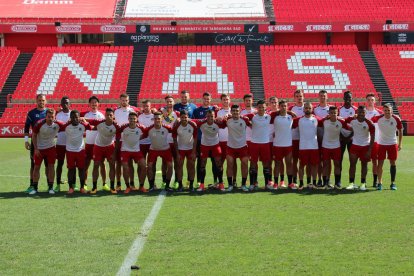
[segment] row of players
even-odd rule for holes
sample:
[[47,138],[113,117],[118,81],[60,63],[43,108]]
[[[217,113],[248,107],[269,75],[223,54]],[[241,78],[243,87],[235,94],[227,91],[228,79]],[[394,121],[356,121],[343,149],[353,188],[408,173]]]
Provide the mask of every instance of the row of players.
[[[178,189],[182,190],[183,160],[187,159],[188,181],[192,190],[195,176],[195,161],[197,156],[197,180],[200,184],[198,190],[203,192],[207,158],[211,157],[213,162],[213,174],[218,184],[217,188],[224,191],[223,176],[223,160],[227,162],[228,192],[233,189],[237,170],[235,159],[241,158],[242,190],[249,191],[257,188],[258,160],[262,162],[266,189],[272,190],[284,185],[284,164],[288,178],[288,188],[296,189],[297,175],[299,175],[299,190],[304,186],[304,173],[306,168],[308,188],[317,186],[317,176],[319,171],[321,185],[330,188],[331,160],[334,164],[335,186],[341,189],[341,167],[344,150],[348,147],[350,154],[349,189],[366,189],[367,164],[371,159],[375,161],[374,172],[374,184],[382,190],[382,165],[387,154],[391,164],[391,189],[396,189],[395,181],[397,152],[401,149],[402,127],[400,119],[392,114],[392,105],[383,105],[384,114],[375,107],[375,95],[367,94],[367,106],[353,107],[352,94],[348,91],[344,93],[344,105],[339,109],[328,105],[326,90],[319,93],[320,104],[314,109],[311,104],[303,102],[304,96],[300,90],[294,92],[295,104],[289,111],[285,101],[278,102],[274,96],[269,100],[270,110],[264,101],[258,101],[256,109],[252,107],[252,95],[244,96],[245,109],[241,111],[238,105],[230,105],[230,96],[221,95],[222,105],[221,109],[210,105],[211,96],[208,92],[203,95],[203,105],[198,108],[188,102],[189,96],[187,91],[181,92],[181,103],[174,105],[174,99],[170,96],[165,97],[166,107],[159,112],[152,109],[150,101],[143,101],[142,111],[137,113],[137,109],[128,105],[128,95],[120,95],[120,108],[106,110],[104,115],[98,111],[99,100],[94,96],[89,99],[91,110],[84,114],[69,109],[70,101],[65,97],[61,100],[62,111],[58,113],[56,122],[54,112],[45,108],[46,99],[42,94],[37,97],[38,107],[29,112],[26,127],[33,126],[32,147],[34,151],[34,162],[29,193],[33,194],[37,192],[40,165],[43,159],[53,166],[47,166],[49,193],[53,193],[54,167],[56,156],[58,160],[56,190],[60,190],[61,170],[66,150],[68,171],[69,193],[73,193],[77,167],[81,184],[80,192],[85,193],[86,172],[91,159],[94,159],[92,193],[96,193],[100,167],[104,184],[106,173],[102,164],[106,158],[109,162],[111,186],[103,188],[115,194],[121,190],[120,180],[122,167],[126,188],[125,193],[135,190],[145,191],[144,182],[147,175],[151,190],[155,190],[154,179],[156,157],[163,158],[163,180],[168,191],[174,167]],[[354,185],[355,169],[358,158],[361,162],[361,187]],[[138,164],[139,189],[134,186],[134,172],[132,160]],[[272,178],[272,160],[275,160],[273,183]],[[86,151],[82,140],[86,130]],[[250,186],[246,187],[247,177],[250,172]],[[36,120],[42,114],[47,114],[46,119]],[[56,150],[53,141],[58,134]],[[26,148],[30,147],[26,136]],[[115,175],[118,179],[115,188]]]

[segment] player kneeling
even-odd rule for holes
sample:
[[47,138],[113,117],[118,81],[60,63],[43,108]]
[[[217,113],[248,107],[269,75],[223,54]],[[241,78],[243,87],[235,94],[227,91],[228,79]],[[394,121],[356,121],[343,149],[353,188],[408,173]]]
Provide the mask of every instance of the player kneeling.
[[86,130],[91,130],[90,124],[80,121],[80,113],[76,110],[72,110],[70,113],[70,120],[67,124],[63,126],[66,136],[66,155],[67,161],[68,175],[69,189],[68,194],[73,194],[76,181],[76,167],[78,170],[78,174],[80,182],[80,193],[84,194],[87,193],[85,189],[85,164],[86,158],[85,145],[84,141],[83,136]]
[[116,147],[119,147],[121,135],[123,140],[122,145],[120,150],[122,167],[123,169],[123,175],[126,187],[124,194],[128,194],[132,191],[138,190],[133,184],[129,182],[130,178],[130,162],[133,161],[138,165],[137,172],[139,180],[139,191],[144,192],[148,191],[144,188],[144,184],[146,176],[146,164],[144,156],[140,150],[140,139],[147,137],[146,128],[138,124],[138,115],[134,112],[130,112],[128,116],[129,124],[126,124],[120,127],[118,131],[116,143]]
[[197,142],[197,126],[193,122],[189,121],[188,116],[188,111],[184,110],[180,110],[180,123],[175,125],[172,134],[174,141],[175,148],[177,152],[178,166],[176,173],[176,177],[178,184],[178,191],[183,191],[183,183],[182,185],[183,172],[184,160],[187,159],[187,177],[189,184],[189,188],[191,192],[193,190],[193,186],[195,174],[195,165]]

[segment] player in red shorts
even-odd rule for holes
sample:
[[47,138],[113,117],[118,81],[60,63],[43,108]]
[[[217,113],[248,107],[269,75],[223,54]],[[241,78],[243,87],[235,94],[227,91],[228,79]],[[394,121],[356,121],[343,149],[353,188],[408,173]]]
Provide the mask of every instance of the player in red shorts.
[[216,166],[216,172],[218,180],[218,189],[225,192],[223,181],[223,167],[221,157],[221,149],[219,143],[219,131],[220,127],[215,119],[215,112],[212,110],[208,110],[206,114],[206,119],[193,120],[201,131],[202,135],[200,143],[200,155],[201,159],[200,168],[200,174],[198,177],[200,180],[200,185],[197,191],[200,192],[204,191],[205,188],[204,183],[206,172],[205,166],[209,157],[213,158]]
[[[374,124],[375,128],[375,136],[374,143],[371,155],[372,164],[373,182],[373,187],[375,188],[377,187],[378,171],[377,172],[378,163],[377,158],[378,160],[378,144],[379,130],[378,126],[375,122]],[[384,113],[375,106],[376,100],[374,93],[370,93],[366,95],[366,118],[371,120],[374,116],[378,116]]]
[[[243,100],[244,106],[245,108],[240,111],[240,116],[244,116],[248,114],[253,114],[257,112],[257,111],[253,106],[253,95],[251,94],[246,94],[243,96]],[[246,131],[246,141],[248,149],[250,145],[252,136],[252,130],[251,128],[247,128]],[[250,157],[250,153],[249,151],[249,155]]]
[[[268,107],[269,107],[266,111],[266,113],[270,115],[272,112],[276,112],[279,111],[279,100],[276,96],[271,96],[268,100]],[[270,125],[271,130],[269,134],[269,149],[272,156],[273,147],[274,129],[272,124],[271,127]],[[272,172],[273,164],[273,158],[271,158],[269,168],[270,166],[270,171],[269,175],[270,179],[270,185],[274,185],[272,178],[272,176],[273,170]],[[285,168],[284,170],[284,165],[282,162],[282,168],[279,170],[283,173],[279,176],[281,177],[281,181],[283,184],[283,186],[285,186],[284,179],[284,174]]]
[[[292,129],[292,167],[293,183],[297,184],[298,167],[299,155],[299,134],[297,129]],[[294,100],[295,104],[293,106],[289,107],[289,110],[293,112],[297,117],[301,117],[304,116],[304,95],[303,90],[299,89],[294,92]]]
[[220,128],[228,127],[228,133],[227,154],[226,158],[227,164],[227,173],[228,187],[227,191],[230,192],[233,190],[233,166],[237,158],[241,159],[241,164],[242,182],[241,189],[246,192],[250,190],[246,186],[248,171],[248,164],[249,156],[248,149],[246,141],[246,130],[247,126],[250,126],[250,122],[248,118],[240,116],[240,107],[237,105],[231,105],[231,117],[225,119],[219,124]]
[[283,159],[286,165],[286,170],[288,177],[288,189],[297,189],[295,183],[293,183],[292,168],[292,130],[291,132],[294,117],[293,113],[289,114],[287,108],[287,102],[284,100],[279,101],[279,102],[279,111],[273,112],[271,114],[271,119],[270,123],[273,125],[274,131],[274,137],[272,143],[272,154],[275,161],[274,174],[274,189],[277,189],[279,187],[278,183],[278,179],[279,173],[283,175]]
[[69,189],[68,194],[73,194],[76,181],[76,167],[78,170],[78,174],[80,182],[80,193],[85,194],[88,192],[85,189],[85,158],[86,160],[85,145],[83,137],[86,130],[90,130],[91,128],[89,124],[83,121],[80,121],[80,113],[76,110],[72,110],[70,113],[70,121],[62,127],[62,131],[64,131],[66,136],[66,154],[68,173],[68,177]]
[[189,120],[188,111],[184,109],[180,111],[180,116],[179,123],[175,124],[173,129],[172,134],[174,141],[178,163],[176,174],[176,178],[178,183],[178,190],[179,192],[183,191],[183,186],[182,182],[184,162],[187,158],[187,165],[186,163],[187,173],[187,177],[189,184],[189,188],[191,192],[193,190],[193,186],[195,174],[195,164],[197,144],[197,125]]
[[97,131],[97,136],[95,141],[95,145],[93,151],[93,158],[94,162],[93,169],[93,187],[90,193],[95,195],[97,192],[97,183],[99,176],[99,169],[105,159],[108,161],[110,170],[109,169],[110,189],[107,185],[103,185],[103,191],[109,191],[113,194],[117,193],[115,186],[115,150],[114,139],[119,128],[119,126],[115,123],[114,118],[114,110],[111,108],[107,108],[105,111],[105,120],[89,120],[89,123],[94,126]]
[[250,177],[250,183],[249,190],[252,191],[257,189],[258,164],[259,158],[262,163],[265,182],[265,188],[269,190],[273,190],[273,185],[269,182],[271,181],[270,174],[270,167],[271,153],[269,150],[269,134],[271,131],[271,116],[265,112],[266,110],[266,104],[264,100],[259,100],[256,106],[257,110],[257,114],[249,114],[244,117],[249,118],[251,126],[252,134],[250,146],[250,167],[249,171]]
[[[144,156],[140,150],[140,140],[146,137],[147,133],[145,127],[138,124],[138,115],[134,112],[130,112],[128,116],[129,123],[121,126],[117,133],[116,142],[116,147],[120,147],[121,160],[123,168],[123,175],[126,187],[124,194],[128,194],[132,191],[138,190],[134,185],[130,183],[130,162],[133,161],[138,165],[137,172],[140,186],[139,189],[142,192],[146,192],[148,191],[144,188],[144,184],[146,175],[146,164]],[[122,145],[120,145],[120,140],[121,136],[123,139]],[[133,165],[131,169],[134,169]]]
[[[153,112],[151,106],[151,101],[149,100],[144,100],[143,99],[142,104],[141,112],[138,113],[138,123],[143,126],[147,128],[152,125],[154,124],[154,117]],[[144,156],[144,158],[146,158],[148,154],[151,142],[149,137],[147,137],[140,140],[140,150]]]
[[62,126],[64,124],[55,120],[55,109],[48,109],[46,112],[46,118],[41,120],[37,122],[33,129],[33,133],[32,138],[34,146],[34,158],[33,181],[33,189],[28,193],[32,195],[36,194],[38,190],[38,183],[40,176],[39,172],[42,161],[46,159],[48,164],[47,168],[48,190],[49,194],[55,194],[53,187],[53,182],[55,175],[54,165],[56,158],[56,152],[54,139]]
[[323,186],[327,188],[334,188],[329,183],[329,177],[331,174],[331,160],[334,164],[335,188],[341,189],[341,152],[340,137],[341,133],[344,135],[349,136],[350,133],[345,133],[344,130],[349,130],[348,126],[343,119],[338,119],[338,108],[335,106],[330,106],[328,114],[329,118],[326,117],[319,122],[319,127],[323,127],[323,135],[321,148],[323,164]]
[[[65,132],[62,131],[57,134],[56,145],[56,151],[57,155],[56,157],[57,161],[56,172],[56,185],[54,191],[59,193],[60,189],[60,185],[64,183],[61,181],[62,170],[64,163],[66,151],[66,137]],[[61,98],[60,105],[62,109],[56,115],[56,120],[61,121],[59,122],[66,123],[70,118],[70,99],[65,96]]]
[[[317,137],[317,130],[319,121],[317,117],[312,114],[312,105],[309,101],[304,104],[304,117],[296,118],[293,123],[292,128],[298,130],[299,136],[299,161],[300,159],[299,168],[299,178],[300,182],[299,186],[299,190],[303,189],[304,185],[303,176],[304,178],[305,167],[310,168],[310,174],[311,175],[307,174],[307,188],[312,189],[316,186],[317,178],[317,172],[319,161],[319,153]],[[310,178],[312,178],[312,182],[310,182]]]
[[[93,158],[93,150],[97,134],[96,128],[91,130],[86,130],[85,141],[85,151],[86,155],[85,166],[85,184],[88,177],[88,170],[91,162]],[[101,120],[105,119],[105,115],[99,111],[99,99],[95,96],[91,96],[88,101],[90,110],[81,114],[81,116],[88,120],[93,119],[97,120]],[[103,162],[100,168],[100,172],[102,179],[103,184],[105,187],[106,179],[106,168]],[[84,189],[87,190],[86,184]]]
[[161,173],[166,175],[165,189],[168,193],[173,191],[170,187],[170,183],[172,175],[173,165],[172,166],[173,159],[168,141],[168,134],[172,132],[172,128],[168,126],[162,124],[163,116],[161,112],[154,112],[154,124],[147,129],[148,137],[150,137],[151,143],[150,150],[148,155],[147,166],[147,174],[150,187],[149,192],[152,192],[158,190],[154,183],[155,181],[155,171],[153,167],[158,157],[161,157],[166,164],[166,169]]
[[[387,156],[390,162],[390,169],[391,181],[390,190],[397,190],[397,187],[395,183],[396,173],[396,162],[398,155],[398,151],[400,151],[402,147],[403,126],[399,117],[393,115],[392,105],[387,103],[383,105],[383,115],[376,116],[372,118],[373,122],[378,124],[379,133],[378,142],[379,146],[378,151],[378,182],[377,189],[382,191],[382,183],[383,167],[384,161]],[[398,131],[398,142],[396,134]]]
[[[359,106],[357,110],[357,114],[356,118],[352,117],[347,118],[346,121],[349,125],[353,132],[353,136],[352,143],[349,153],[350,153],[349,184],[346,190],[353,190],[358,189],[364,191],[366,190],[366,178],[368,167],[368,162],[370,161],[371,155],[372,147],[374,143],[375,133],[375,127],[373,123],[365,117],[366,113],[366,109],[365,106]],[[356,165],[359,158],[361,162],[361,186],[359,187],[354,184],[355,175],[356,169]]]

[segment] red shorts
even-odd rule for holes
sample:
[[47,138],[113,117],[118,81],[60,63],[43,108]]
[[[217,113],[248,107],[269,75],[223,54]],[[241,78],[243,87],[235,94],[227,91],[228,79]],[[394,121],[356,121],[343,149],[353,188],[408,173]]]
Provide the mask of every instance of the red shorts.
[[366,158],[366,154],[369,148],[369,146],[360,146],[352,144],[349,153],[355,155],[362,161],[368,162],[370,161],[370,157]]
[[248,157],[249,155],[248,148],[247,146],[243,146],[245,147],[235,149],[228,146],[227,147],[227,155],[233,157],[234,159],[238,158],[243,159],[241,158]]
[[281,161],[292,152],[292,146],[282,147],[277,146],[273,146],[272,149],[273,159],[277,161]]
[[55,164],[56,156],[56,150],[54,146],[53,147],[46,149],[39,150],[41,156],[34,155],[34,164],[40,166],[43,160],[46,159],[48,165],[53,165]]
[[377,142],[374,142],[371,153],[371,159],[373,160],[377,160],[378,158],[378,150],[379,146]]
[[66,153],[67,163],[67,167],[68,169],[72,169],[76,168],[83,169],[85,168],[85,159],[86,155],[85,150],[83,150],[79,152],[75,152],[67,151]]
[[141,151],[135,152],[125,151],[121,151],[121,162],[124,163],[128,163],[131,159],[137,163],[142,159],[144,158],[144,157]]
[[221,150],[221,154],[222,160],[225,160],[226,159],[227,151],[227,141],[223,141],[219,143]]
[[176,151],[175,144],[173,143],[169,143],[170,147],[171,155],[172,153],[173,158],[176,158]]
[[207,158],[210,156],[214,158],[217,157],[221,157],[222,151],[221,153],[221,148],[219,144],[215,144],[217,145],[210,146],[200,145],[200,157],[203,158]]
[[246,141],[248,152],[248,156],[250,156],[250,147],[252,142],[250,141]]
[[179,150],[179,154],[181,159],[187,158],[187,160],[190,159],[192,159],[192,154],[193,150],[191,149],[189,150]]
[[121,155],[122,141],[120,141],[119,144],[119,148],[116,150],[115,157],[116,162],[121,162]]
[[154,150],[150,149],[148,156],[148,163],[152,163],[156,161],[157,157],[161,157],[163,161],[168,162],[172,162],[173,158],[170,149],[162,150]]
[[318,165],[319,163],[319,150],[317,149],[307,149],[303,150],[299,150],[299,158],[301,165]]
[[321,150],[322,160],[324,161],[328,161],[333,160],[337,161],[341,160],[341,147],[331,149],[325,148],[322,147]]
[[258,162],[259,158],[261,162],[270,162],[271,158],[271,153],[269,150],[269,144],[267,143],[261,144],[252,142],[249,146],[250,160],[253,162]]
[[292,140],[292,157],[295,158],[299,158],[299,140]]
[[378,160],[385,160],[387,155],[389,160],[397,160],[398,154],[398,145],[396,144],[394,145],[379,145],[378,150]]
[[56,145],[56,159],[59,160],[63,160],[65,159],[66,147],[65,145]]
[[90,160],[93,159],[93,152],[94,144],[85,144],[86,159]]
[[148,155],[150,147],[150,144],[140,144],[140,150],[142,153],[145,158]]
[[103,161],[104,161],[105,157],[108,161],[112,161],[112,156],[114,152],[115,148],[114,144],[111,144],[111,145],[103,147],[95,145],[94,144],[93,155],[93,160],[98,162]]

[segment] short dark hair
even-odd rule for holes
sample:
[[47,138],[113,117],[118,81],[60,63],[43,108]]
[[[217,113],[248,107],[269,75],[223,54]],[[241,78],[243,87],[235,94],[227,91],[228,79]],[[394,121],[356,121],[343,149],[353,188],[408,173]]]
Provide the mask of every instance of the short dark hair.
[[180,116],[183,115],[187,115],[188,117],[188,111],[186,110],[181,110],[180,112]]
[[381,106],[389,108],[392,110],[393,109],[393,105],[390,103],[385,103]]
[[211,94],[208,92],[204,92],[202,96],[203,97],[207,96],[211,97]]
[[207,112],[207,114],[211,114],[215,115],[215,111],[211,109],[210,108]]
[[99,100],[98,97],[95,96],[91,96],[88,100],[89,104],[92,100],[96,100],[99,104]]
[[51,108],[46,110],[46,114],[53,114],[53,116],[56,112],[55,109]]
[[122,93],[119,98],[129,98],[129,95],[125,94],[127,93]]
[[70,115],[71,118],[72,114],[79,114],[80,116],[80,112],[77,110],[71,110]]
[[180,94],[188,94],[190,93],[186,90],[182,90]]
[[153,113],[154,117],[157,116],[161,116],[162,114],[162,113],[158,111]]
[[65,100],[70,100],[68,96],[64,96],[61,98],[61,102]]
[[45,97],[46,99],[46,95],[44,94],[39,94],[36,96],[36,100],[40,98],[41,97]]
[[220,96],[221,101],[224,97],[230,97],[229,94],[222,93]]
[[366,110],[366,106],[362,105],[359,105],[358,108],[358,110]]
[[279,100],[279,106],[282,104],[287,104],[287,101],[283,99],[281,100]]
[[273,100],[279,101],[277,100],[279,99],[275,96],[271,96],[270,98],[269,96],[269,102]]
[[135,112],[130,112],[128,116],[133,116],[138,117],[138,114]]
[[375,94],[373,93],[369,93],[366,95],[366,99],[369,97],[374,97],[375,99]]
[[304,93],[302,89],[297,89],[296,91],[295,89],[294,95],[297,94],[303,94]]
[[147,99],[145,100],[144,100],[140,103],[144,104],[151,103],[151,101]]
[[333,106],[335,105],[329,107],[329,111],[334,110],[338,110],[337,106]]
[[114,113],[114,109],[112,108],[106,108],[105,110],[106,114],[107,112],[111,112]]
[[253,95],[251,94],[246,94],[243,96],[243,100],[245,100],[247,98],[253,98]]
[[166,100],[170,98],[172,99],[174,98],[170,95],[168,95],[163,99]]
[[344,92],[344,96],[348,94],[352,95],[352,92],[349,90],[348,90]]
[[256,104],[257,105],[261,105],[265,104],[265,101],[263,100],[258,100]]
[[231,109],[236,109],[240,108],[239,105],[235,104],[234,103],[231,107]]
[[325,90],[321,90],[320,89],[319,94],[327,94],[327,91]]

